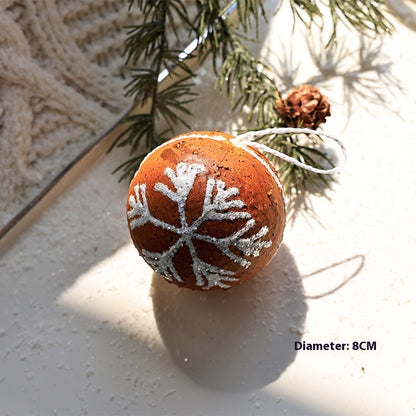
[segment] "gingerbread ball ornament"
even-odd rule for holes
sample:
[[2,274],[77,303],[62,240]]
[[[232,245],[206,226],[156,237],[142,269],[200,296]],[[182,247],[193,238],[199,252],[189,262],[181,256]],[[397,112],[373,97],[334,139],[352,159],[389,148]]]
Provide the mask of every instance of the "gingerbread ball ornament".
[[285,221],[285,210],[283,192],[276,171],[264,156],[256,150],[247,146],[239,146],[232,135],[216,132],[194,132],[175,137],[154,150],[144,159],[131,183],[127,203],[127,219],[133,243],[148,264],[159,274],[172,283],[192,289],[209,290],[216,288],[227,289],[249,279],[259,272],[271,260],[282,240]]

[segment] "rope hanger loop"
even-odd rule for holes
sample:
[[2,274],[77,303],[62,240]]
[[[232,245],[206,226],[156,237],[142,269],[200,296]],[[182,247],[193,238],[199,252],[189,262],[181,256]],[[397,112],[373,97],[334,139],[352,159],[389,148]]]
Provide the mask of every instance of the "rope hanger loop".
[[[300,128],[283,127],[279,128],[271,128],[248,132],[239,135],[233,140],[237,146],[248,146],[271,154],[278,157],[287,162],[292,163],[304,169],[315,173],[332,175],[342,170],[346,163],[347,157],[347,150],[342,140],[326,133],[308,128]],[[261,137],[274,134],[288,134],[286,133],[303,134],[314,134],[332,141],[336,143],[340,148],[342,152],[342,159],[338,165],[330,169],[319,169],[307,164],[303,163],[288,155],[277,150],[273,149],[262,143],[256,142],[255,140]]]

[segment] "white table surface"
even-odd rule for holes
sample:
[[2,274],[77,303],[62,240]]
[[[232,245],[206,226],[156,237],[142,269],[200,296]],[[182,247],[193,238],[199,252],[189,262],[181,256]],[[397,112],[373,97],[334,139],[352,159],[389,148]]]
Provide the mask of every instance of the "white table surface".
[[[324,129],[342,136],[348,147],[349,163],[326,198],[318,195],[311,196],[314,215],[299,215],[286,227],[284,244],[271,264],[255,279],[227,292],[200,293],[176,288],[154,275],[135,250],[128,235],[124,209],[128,183],[119,183],[111,171],[127,157],[122,151],[103,155],[104,146],[87,159],[41,204],[17,230],[0,242],[0,415],[245,415],[416,415],[416,309],[415,305],[416,235],[415,207],[416,197],[416,76],[416,33],[398,22],[395,36],[384,41],[380,53],[371,61],[385,63],[383,75],[356,71],[355,57],[337,69],[337,77],[322,77],[312,62],[299,26],[293,41],[282,39],[282,27],[287,27],[287,11],[280,12],[263,31],[264,53],[278,69],[280,58],[292,48],[294,65],[301,62],[294,84],[313,79],[332,101],[332,115]],[[211,90],[212,75],[202,70],[198,87],[203,95],[195,109],[196,118],[192,122],[195,129],[229,129],[238,124],[238,115],[231,117],[228,103]],[[343,94],[356,76],[365,76],[385,101],[362,97],[349,103]],[[294,351],[295,340],[311,343],[349,343],[349,350]],[[370,342],[368,351],[352,350],[353,341]],[[401,84],[387,89],[383,77],[391,74]],[[347,36],[346,47],[353,52],[356,37]]]

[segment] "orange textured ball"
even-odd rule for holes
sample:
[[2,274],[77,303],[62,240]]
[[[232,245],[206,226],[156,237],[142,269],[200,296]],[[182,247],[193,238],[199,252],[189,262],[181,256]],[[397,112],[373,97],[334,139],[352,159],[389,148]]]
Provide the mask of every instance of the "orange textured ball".
[[208,290],[219,288],[227,289],[251,278],[269,262],[277,250],[282,240],[285,222],[285,209],[282,189],[276,172],[266,158],[254,149],[238,145],[229,134],[217,132],[194,132],[175,137],[157,148],[144,159],[131,183],[127,203],[127,219],[133,243],[145,260],[156,272],[177,285],[193,289]]

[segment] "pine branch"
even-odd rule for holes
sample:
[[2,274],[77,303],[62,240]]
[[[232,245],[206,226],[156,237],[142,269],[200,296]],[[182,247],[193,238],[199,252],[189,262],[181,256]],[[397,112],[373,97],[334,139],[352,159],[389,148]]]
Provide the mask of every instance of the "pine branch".
[[256,128],[278,124],[277,115],[274,106],[276,98],[276,88],[275,83],[268,74],[268,68],[259,60],[254,57],[235,35],[232,35],[232,50],[226,58],[218,75],[216,83],[217,88],[231,98],[232,106],[232,110],[241,110],[247,105],[250,109],[248,116],[250,122],[255,117]]
[[[128,28],[126,44],[124,53],[127,65],[131,65],[132,80],[126,85],[126,95],[133,97],[135,104],[140,106],[150,102],[150,110],[144,114],[128,116],[123,121],[127,126],[115,140],[109,151],[116,147],[130,147],[130,154],[134,156],[115,170],[123,172],[120,180],[131,177],[146,153],[137,154],[143,141],[148,152],[167,139],[165,135],[172,131],[175,124],[180,123],[189,127],[181,115],[191,115],[190,111],[186,107],[194,98],[195,94],[192,90],[192,83],[188,82],[192,73],[184,61],[178,61],[178,48],[171,48],[168,38],[168,27],[172,30],[175,37],[179,41],[177,26],[181,23],[192,30],[193,25],[189,18],[185,7],[180,0],[159,0],[155,1],[136,1],[137,5],[144,15],[144,22]],[[175,66],[184,70],[189,76],[182,80],[177,80],[168,88],[162,92],[158,91],[159,83],[159,74],[164,70],[172,71]],[[157,127],[160,119],[164,119],[168,126],[166,130],[159,132]],[[147,62],[147,66],[137,66],[140,61]],[[134,5],[135,1],[130,1],[130,8]]]
[[316,20],[322,18],[322,14],[315,0],[290,0],[290,4],[293,15],[297,18],[303,23],[309,27],[310,27],[313,22],[316,22]]
[[[131,177],[146,154],[164,141],[178,123],[190,128],[183,117],[191,114],[188,106],[196,97],[191,80],[195,76],[184,60],[178,58],[179,50],[171,46],[169,36],[173,35],[178,43],[180,39],[179,28],[183,28],[192,37],[200,40],[200,46],[197,52],[201,60],[211,55],[213,68],[217,76],[216,87],[230,98],[233,110],[248,110],[248,119],[254,124],[253,128],[277,127],[285,124],[275,107],[277,89],[267,67],[261,60],[253,56],[243,43],[244,33],[253,28],[258,33],[260,19],[266,19],[262,0],[238,0],[234,1],[206,0],[196,0],[195,5],[196,11],[192,19],[188,13],[184,0],[129,0],[129,8],[136,7],[142,12],[144,22],[128,27],[124,55],[127,64],[131,69],[132,79],[126,86],[126,94],[134,99],[136,106],[147,105],[148,113],[128,116],[124,121],[126,127],[110,148],[128,146],[132,157],[116,170],[122,172],[122,179]],[[323,24],[323,7],[328,8],[331,16],[332,32],[328,44],[335,43],[339,22],[351,26],[361,33],[369,34],[390,33],[393,28],[385,16],[385,6],[383,0],[326,0],[289,0],[295,17],[310,27],[316,22],[320,28]],[[333,165],[331,158],[320,149],[318,137],[305,138],[301,143],[292,135],[283,135],[260,140],[266,140],[268,145],[318,169]],[[321,187],[330,185],[328,176],[312,174],[294,165],[274,160],[282,177],[288,195],[296,195],[311,183]],[[159,76],[164,69],[174,74],[178,67],[188,75],[185,79],[174,81],[170,87],[162,92],[159,87]],[[231,20],[226,14],[234,5],[237,11],[238,24]],[[159,131],[158,126],[162,119],[167,126],[164,131]]]
[[198,94],[192,91],[193,83],[187,83],[190,77],[184,79],[175,83],[166,89],[160,92],[155,98],[155,114],[162,116],[169,126],[169,131],[173,130],[174,126],[179,123],[180,123],[190,129],[191,127],[187,124],[185,120],[180,117],[179,113],[187,115],[192,115],[192,112],[185,106],[195,100],[192,98]]
[[312,0],[290,0],[290,5],[294,16],[300,20],[309,27],[314,23],[320,22],[318,26],[323,27],[323,8],[328,8],[331,16],[332,32],[328,41],[327,46],[333,43],[337,40],[337,29],[340,22],[349,27],[365,35],[390,34],[393,29],[391,22],[386,18],[387,12],[387,8],[384,0],[328,0],[328,2]]
[[256,34],[258,37],[258,31],[259,21],[260,15],[263,19],[267,19],[263,5],[262,1],[256,0],[244,0],[237,2],[237,8],[239,20],[241,23],[244,34],[245,33],[252,28],[252,20],[254,19],[255,26],[256,30]]
[[210,1],[197,1],[197,7],[198,11],[194,21],[194,27],[196,28],[197,34],[202,40],[200,47],[200,55],[203,61],[208,55],[212,55],[212,62],[214,70],[217,74],[217,62],[218,58],[223,61],[227,58],[230,48],[231,41],[229,25],[223,17],[230,4],[225,7],[217,0]]
[[332,19],[332,33],[328,43],[331,43],[336,40],[337,32],[337,25],[340,20],[348,26],[348,25],[364,35],[386,33],[390,34],[392,31],[392,25],[385,16],[386,13],[385,0],[329,0],[328,4]]

